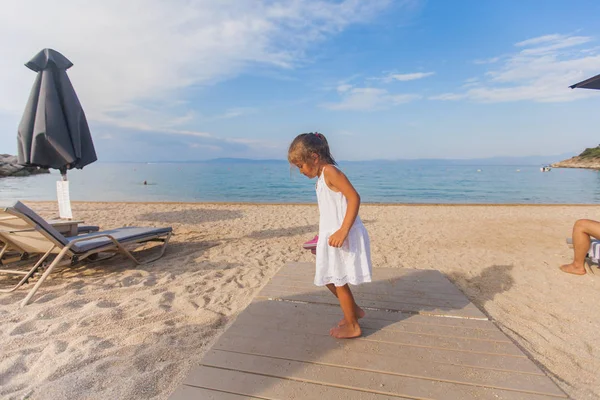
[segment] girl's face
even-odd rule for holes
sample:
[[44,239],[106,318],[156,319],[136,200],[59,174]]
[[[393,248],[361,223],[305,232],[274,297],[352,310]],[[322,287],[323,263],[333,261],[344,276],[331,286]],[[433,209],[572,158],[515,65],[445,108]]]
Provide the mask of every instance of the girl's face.
[[295,163],[295,164],[301,173],[310,179],[317,177],[319,173],[319,169],[318,156],[316,159],[305,161]]

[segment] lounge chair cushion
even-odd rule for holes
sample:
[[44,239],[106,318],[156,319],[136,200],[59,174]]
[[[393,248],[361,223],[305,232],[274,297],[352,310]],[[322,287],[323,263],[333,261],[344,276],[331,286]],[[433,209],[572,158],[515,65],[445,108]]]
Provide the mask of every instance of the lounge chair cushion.
[[[149,240],[157,236],[163,236],[173,231],[171,227],[161,228],[129,227],[120,228],[92,233],[66,238],[69,242],[85,238],[92,238],[95,236],[106,235],[110,235],[118,241],[122,243],[133,242],[140,242],[146,239]],[[82,253],[102,247],[113,243],[108,237],[99,237],[74,244],[72,248],[73,252],[78,253]]]
[[32,210],[19,201],[17,201],[13,206],[13,208],[22,214],[26,216],[34,222],[41,228],[42,228],[56,240],[64,246],[66,246],[68,243],[67,239],[59,232],[49,224],[42,218],[36,213]]
[[78,228],[78,233],[79,235],[87,233],[97,232],[99,231],[99,227],[98,226],[86,225],[79,225]]

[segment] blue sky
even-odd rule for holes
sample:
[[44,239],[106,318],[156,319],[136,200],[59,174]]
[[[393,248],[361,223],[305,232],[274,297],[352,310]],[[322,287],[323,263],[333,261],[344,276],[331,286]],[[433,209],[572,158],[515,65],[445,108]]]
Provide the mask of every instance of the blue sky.
[[600,108],[600,91],[572,90],[567,86],[600,73],[600,1],[547,1],[293,0],[170,0],[92,1],[64,0],[57,6],[47,2],[26,0],[0,6],[0,88],[0,152],[16,153],[16,131],[35,75],[22,65],[45,46],[60,51],[75,64],[68,72],[89,120],[100,161],[132,160],[137,161],[200,160],[220,157],[285,158],[287,145],[297,133],[317,130],[328,136],[335,157],[347,160],[417,158],[468,158],[576,153],[599,142],[596,114]]

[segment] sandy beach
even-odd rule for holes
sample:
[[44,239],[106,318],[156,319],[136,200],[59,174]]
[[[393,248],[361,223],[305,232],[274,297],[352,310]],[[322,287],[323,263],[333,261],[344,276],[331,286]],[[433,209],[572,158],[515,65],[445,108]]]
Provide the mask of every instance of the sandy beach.
[[[106,229],[124,226],[173,226],[174,235],[163,259],[136,268],[122,256],[103,262],[60,269],[42,286],[31,304],[20,310],[18,304],[31,286],[0,296],[0,398],[15,399],[167,399],[219,335],[249,303],[262,286],[288,261],[311,261],[314,257],[300,246],[318,230],[318,211],[316,205],[290,205],[139,203],[73,203],[74,217]],[[559,272],[558,266],[571,260],[572,251],[564,243],[576,218],[598,219],[600,206],[389,206],[364,204],[360,212],[371,237],[375,278],[378,267],[436,269],[445,274],[546,372],[573,399],[600,399],[600,352],[598,344],[599,321],[596,308],[600,301],[600,273],[578,277]],[[56,217],[56,202],[26,203],[45,217]],[[151,255],[151,249],[140,252],[140,257]],[[0,284],[5,288],[9,281],[2,277]]]

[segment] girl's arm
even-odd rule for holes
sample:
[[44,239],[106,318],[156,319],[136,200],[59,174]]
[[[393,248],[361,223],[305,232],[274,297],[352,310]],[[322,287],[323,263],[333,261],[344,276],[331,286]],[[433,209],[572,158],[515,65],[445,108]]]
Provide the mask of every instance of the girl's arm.
[[326,167],[327,175],[324,177],[327,185],[333,190],[341,192],[347,198],[347,210],[342,225],[338,231],[337,231],[329,237],[329,245],[333,247],[341,247],[346,239],[350,230],[354,223],[359,211],[360,203],[360,196],[343,172],[332,166]]

